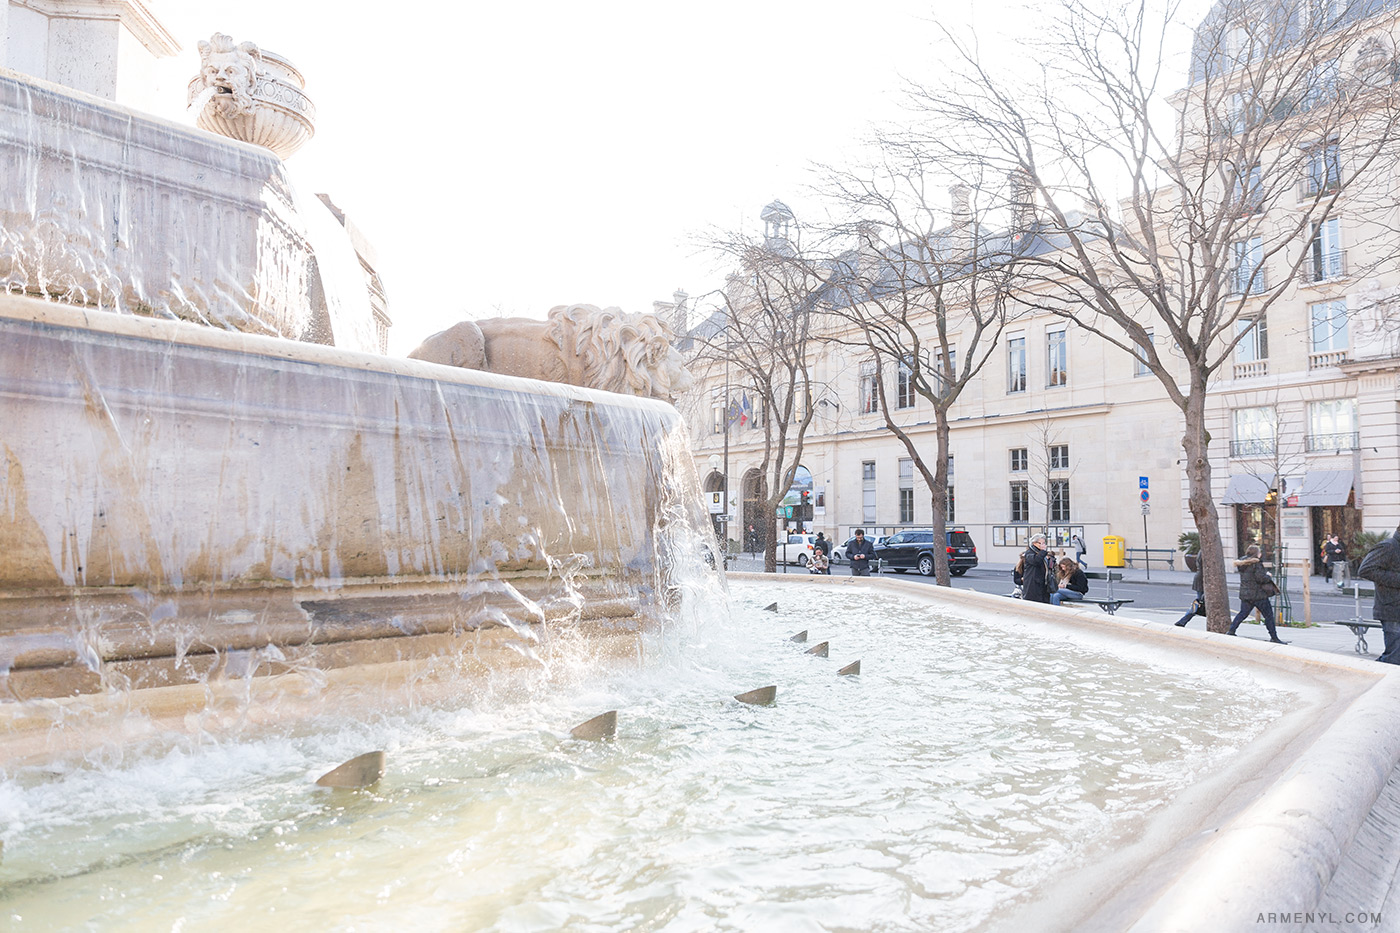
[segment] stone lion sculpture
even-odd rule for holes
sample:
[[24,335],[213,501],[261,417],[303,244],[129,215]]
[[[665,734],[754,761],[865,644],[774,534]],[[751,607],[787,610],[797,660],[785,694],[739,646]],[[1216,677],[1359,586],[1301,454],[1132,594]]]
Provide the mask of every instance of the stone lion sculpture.
[[230,36],[216,32],[209,41],[200,40],[197,45],[201,58],[201,69],[197,80],[190,85],[188,102],[193,103],[200,93],[211,87],[216,89],[214,100],[227,116],[251,113],[253,106],[253,94],[256,88],[261,67],[262,54],[256,44],[249,42],[235,44]]
[[418,360],[672,401],[693,383],[672,343],[673,335],[669,327],[652,313],[630,314],[613,307],[602,309],[592,305],[578,304],[553,308],[544,321],[519,318],[498,318],[477,322],[465,321],[429,337],[408,356]]

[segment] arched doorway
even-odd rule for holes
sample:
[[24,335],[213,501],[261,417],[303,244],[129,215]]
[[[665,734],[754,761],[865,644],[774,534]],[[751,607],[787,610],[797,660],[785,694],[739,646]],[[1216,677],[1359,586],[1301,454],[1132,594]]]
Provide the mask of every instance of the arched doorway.
[[742,547],[747,551],[755,553],[764,551],[773,526],[772,516],[765,514],[764,503],[767,498],[766,482],[758,469],[751,469],[745,473],[742,483],[743,509],[741,517],[744,525],[744,536]]

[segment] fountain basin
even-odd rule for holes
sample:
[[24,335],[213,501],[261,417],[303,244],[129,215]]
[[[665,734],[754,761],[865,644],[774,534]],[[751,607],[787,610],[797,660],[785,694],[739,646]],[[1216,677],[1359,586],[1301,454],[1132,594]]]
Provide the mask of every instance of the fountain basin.
[[[734,928],[933,930],[1256,930],[1258,914],[1311,910],[1326,901],[1398,756],[1391,726],[1400,680],[1365,663],[896,581],[732,575],[734,619],[711,619],[678,645],[650,641],[639,666],[579,665],[576,680],[518,696],[428,697],[407,714],[309,718],[296,730],[211,734],[182,751],[35,778],[13,773],[0,787],[16,818],[3,830],[0,907],[41,927],[88,921],[219,926],[276,916],[282,922],[431,929]],[[389,768],[373,795],[327,798],[309,785],[328,766],[377,746],[389,750]],[[603,709],[619,709],[617,737],[606,743],[568,741],[567,728]],[[764,678],[780,685],[774,707],[745,706],[730,698]],[[785,638],[802,628],[831,643],[830,659],[814,658]],[[864,659],[859,677],[835,676],[851,656]]]

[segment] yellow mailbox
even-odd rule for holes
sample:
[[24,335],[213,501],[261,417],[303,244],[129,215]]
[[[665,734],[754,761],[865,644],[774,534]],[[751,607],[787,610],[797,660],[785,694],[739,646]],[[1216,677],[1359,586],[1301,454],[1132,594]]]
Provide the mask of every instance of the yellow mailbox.
[[1124,537],[1111,535],[1103,537],[1104,566],[1111,568],[1121,568],[1125,566],[1126,546],[1126,541]]

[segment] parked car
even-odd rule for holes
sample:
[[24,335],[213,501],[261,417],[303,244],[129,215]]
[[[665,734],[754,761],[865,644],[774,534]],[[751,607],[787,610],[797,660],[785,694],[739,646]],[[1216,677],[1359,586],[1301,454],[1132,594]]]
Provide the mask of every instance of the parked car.
[[805,567],[809,563],[813,550],[815,535],[803,533],[788,533],[785,540],[780,540],[776,547],[776,559],[778,563],[796,564]]
[[[933,530],[907,530],[891,536],[882,544],[876,546],[876,551],[882,569],[892,569],[899,574],[914,568],[927,577],[935,573],[934,534]],[[945,545],[951,576],[961,576],[978,564],[975,545],[970,535],[963,527],[947,529]]]

